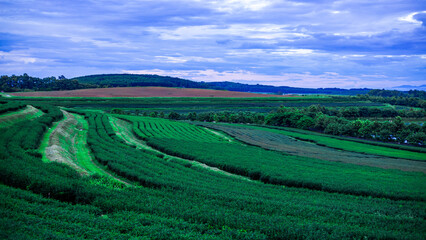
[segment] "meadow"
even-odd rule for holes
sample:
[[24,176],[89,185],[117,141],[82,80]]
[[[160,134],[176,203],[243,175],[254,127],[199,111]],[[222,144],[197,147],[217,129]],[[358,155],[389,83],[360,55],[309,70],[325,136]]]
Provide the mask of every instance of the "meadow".
[[[175,108],[187,113],[195,111],[221,111],[225,109],[274,109],[286,103],[301,107],[315,104],[347,106],[366,106],[370,104],[348,98],[316,97],[244,99],[206,98],[116,98],[33,98],[13,97],[0,100],[0,119],[9,117],[8,125],[1,128],[0,141],[0,238],[7,239],[330,239],[423,239],[426,233],[426,175],[424,171],[425,152],[422,146],[400,145],[326,135],[297,129],[243,124],[225,124],[165,119]],[[154,112],[165,108],[165,118],[142,116],[144,111]],[[376,163],[375,165],[353,163],[357,158]],[[391,161],[399,161],[399,167],[392,166]],[[29,109],[35,114],[22,114]]]

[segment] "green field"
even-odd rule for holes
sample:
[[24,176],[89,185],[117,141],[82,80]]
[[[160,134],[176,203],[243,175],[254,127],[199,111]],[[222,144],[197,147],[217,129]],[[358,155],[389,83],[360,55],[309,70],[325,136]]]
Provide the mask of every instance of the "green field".
[[[236,124],[227,124],[211,123],[197,122],[194,124],[222,131],[245,143],[261,147],[266,149],[278,151],[294,155],[330,161],[348,163],[382,168],[397,169],[405,171],[417,171],[426,173],[426,161],[410,160],[356,152],[351,148],[348,150],[339,149],[333,145],[316,144],[313,140],[307,141],[300,138],[295,138],[280,131],[273,131],[269,128],[263,127],[254,127],[246,125]],[[390,149],[395,152],[407,152],[402,150]],[[305,139],[309,138],[312,134],[304,134]],[[322,135],[325,138],[330,138],[332,137]],[[346,143],[352,139],[347,138]],[[419,154],[416,151],[412,154]],[[346,145],[352,146],[348,142]],[[383,150],[388,148],[381,147]],[[417,148],[414,150],[422,150]]]
[[39,117],[44,113],[37,109],[32,106],[26,106],[28,107],[16,111],[10,112],[0,115],[0,128],[3,128],[11,126],[21,121],[28,120]]
[[[286,128],[268,128],[261,126],[180,121],[159,118],[114,114],[108,112],[113,109],[140,111],[213,111],[227,109],[273,109],[284,103],[302,107],[316,101],[331,105],[345,105],[370,104],[344,99],[329,97],[321,99],[304,97],[290,100],[246,99],[74,99],[8,98],[8,104],[13,103],[3,114],[13,114],[30,105],[39,111],[37,117],[22,115],[1,130],[0,141],[0,239],[325,239],[423,239],[426,234],[426,175],[423,170],[424,152],[422,147],[408,146],[397,149],[392,144],[345,138]],[[391,160],[414,163],[406,169],[389,169]],[[362,159],[366,161],[378,160],[375,166],[364,166],[348,160]]]
[[[396,149],[388,147],[380,146],[353,141],[336,138],[325,135],[319,134],[307,134],[303,131],[292,129],[281,129],[261,128],[263,130],[269,131],[289,136],[306,141],[312,142],[334,148],[343,150],[376,155],[408,159],[422,161],[426,161],[426,153]],[[251,126],[251,128],[259,128],[255,126]],[[423,152],[423,149],[418,150]]]

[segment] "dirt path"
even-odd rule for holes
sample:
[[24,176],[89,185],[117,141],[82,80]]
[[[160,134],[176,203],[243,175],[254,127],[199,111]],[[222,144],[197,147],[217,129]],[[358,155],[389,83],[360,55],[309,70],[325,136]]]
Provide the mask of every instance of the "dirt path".
[[38,117],[39,117],[44,114],[43,113],[42,111],[30,105],[27,105],[27,107],[23,109],[13,112],[0,115],[0,128],[8,127],[16,123],[26,120],[32,119]]
[[161,154],[165,156],[163,159],[167,161],[173,161],[183,163],[183,164],[188,163],[192,164],[192,166],[202,168],[200,169],[205,169],[223,174],[227,176],[236,177],[234,178],[243,179],[248,181],[252,181],[251,179],[238,175],[227,172],[215,167],[212,167],[203,163],[170,155],[153,148],[149,146],[143,141],[138,139],[134,134],[132,130],[132,123],[127,122],[123,120],[110,116],[109,118],[112,126],[117,135],[123,139],[127,144],[136,146],[138,149],[142,149],[150,151],[154,154]]
[[46,136],[47,140],[42,141],[41,149],[44,161],[54,161],[67,164],[78,172],[83,175],[88,175],[97,174],[110,177],[119,182],[130,186],[131,184],[116,177],[106,171],[95,162],[86,143],[87,143],[87,136],[88,124],[84,117],[77,114],[72,114],[66,111],[61,110],[64,115],[64,119],[56,123],[48,132]]
[[426,162],[417,161],[366,154],[339,150],[327,147],[317,145],[313,143],[302,141],[277,133],[239,126],[205,123],[196,123],[199,125],[222,131],[243,142],[253,145],[259,146],[266,149],[284,152],[289,154],[319,159],[324,160],[376,167],[387,169],[397,169],[405,171],[413,171],[426,173]]

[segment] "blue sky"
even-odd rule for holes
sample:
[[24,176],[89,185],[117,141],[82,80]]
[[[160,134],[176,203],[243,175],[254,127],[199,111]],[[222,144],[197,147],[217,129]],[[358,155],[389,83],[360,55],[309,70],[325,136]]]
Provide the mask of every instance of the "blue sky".
[[64,75],[69,78],[83,75],[107,73],[146,73],[181,77],[198,81],[228,81],[299,87],[388,88],[403,85],[426,85],[426,3],[419,0],[343,0],[337,1],[315,0],[198,0],[152,1],[76,0],[62,1],[0,0],[0,75],[6,75],[27,73],[32,76],[43,77]]

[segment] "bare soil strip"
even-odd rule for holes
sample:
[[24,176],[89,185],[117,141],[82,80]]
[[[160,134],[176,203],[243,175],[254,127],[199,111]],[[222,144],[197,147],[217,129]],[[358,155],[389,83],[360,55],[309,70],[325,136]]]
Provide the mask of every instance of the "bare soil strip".
[[109,118],[112,126],[117,135],[130,145],[136,146],[136,148],[150,151],[154,154],[161,154],[165,156],[163,159],[170,161],[174,161],[184,163],[189,163],[193,165],[191,166],[202,168],[200,169],[205,169],[220,173],[229,176],[249,181],[253,181],[246,177],[230,173],[222,170],[215,167],[212,167],[203,163],[170,155],[153,148],[149,146],[143,141],[137,138],[134,134],[132,130],[132,123],[127,122],[123,120],[110,116]]
[[30,105],[27,105],[27,107],[21,110],[19,110],[15,112],[7,113],[3,115],[0,115],[0,128],[7,127],[8,127],[14,124],[25,120],[32,119],[38,117],[39,117],[44,114],[43,113],[42,111]]
[[426,173],[426,162],[408,160],[406,159],[392,158],[366,154],[344,151],[322,146],[307,142],[301,141],[295,139],[281,134],[238,126],[225,125],[208,123],[198,123],[196,124],[224,132],[241,141],[251,145],[255,145],[266,149],[284,152],[289,154],[319,159],[324,160],[376,167],[386,169],[397,169],[407,171],[421,172]]
[[292,97],[288,96],[267,94],[259,94],[243,92],[239,92],[216,90],[202,89],[180,88],[156,87],[119,87],[115,88],[107,88],[85,89],[62,91],[48,91],[26,92],[21,92],[10,94],[16,96],[45,97],[213,97],[236,98],[252,98],[277,97]]
[[66,164],[74,169],[83,175],[88,175],[97,174],[110,177],[123,184],[130,185],[130,184],[114,176],[96,164],[86,143],[88,126],[87,121],[81,116],[76,114],[72,114],[66,111],[62,110],[65,118],[54,125],[54,129],[48,132],[48,142],[46,148],[42,148],[43,154],[43,159],[46,161],[54,161]]

